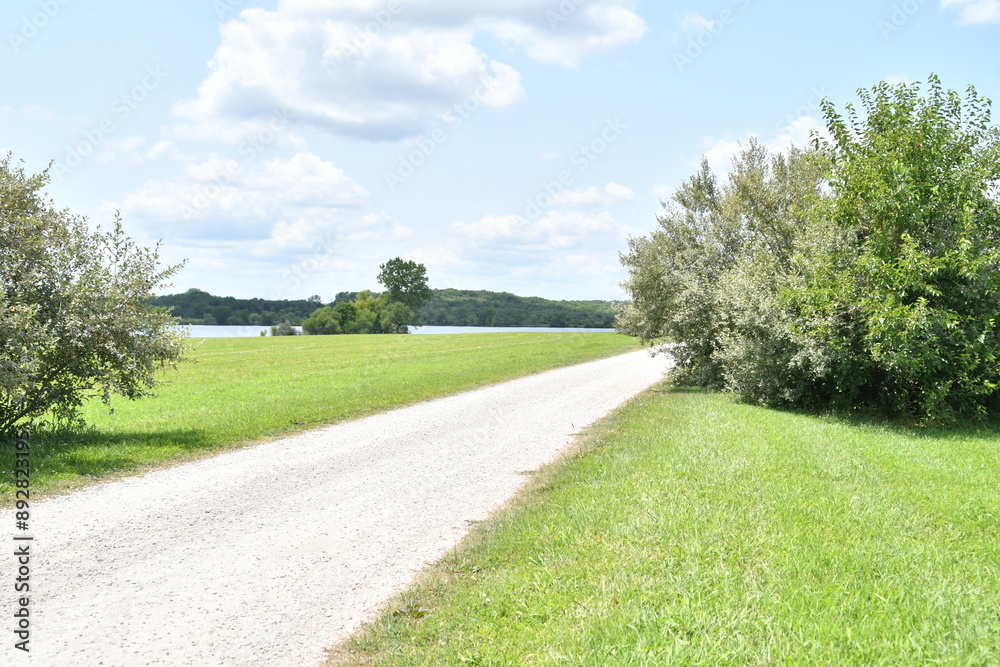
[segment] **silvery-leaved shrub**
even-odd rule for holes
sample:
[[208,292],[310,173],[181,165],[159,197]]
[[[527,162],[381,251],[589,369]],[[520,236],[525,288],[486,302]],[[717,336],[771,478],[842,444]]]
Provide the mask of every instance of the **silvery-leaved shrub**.
[[89,231],[85,219],[58,208],[41,193],[48,181],[48,174],[28,175],[7,156],[0,161],[0,436],[8,436],[38,421],[79,422],[79,408],[87,399],[96,396],[109,404],[114,394],[132,399],[150,395],[157,382],[156,371],[181,360],[187,333],[166,310],[147,305],[146,301],[181,265],[159,268],[159,244],[153,249],[142,248],[127,236],[117,216],[109,230]]
[[720,185],[706,165],[677,191],[654,233],[630,241],[630,251],[621,257],[631,276],[624,285],[632,298],[617,322],[619,329],[653,345],[669,344],[678,362],[677,380],[732,391],[745,400],[767,405],[845,409],[866,408],[937,423],[987,416],[998,404],[1000,379],[1000,130],[991,124],[990,103],[970,87],[963,98],[931,76],[926,94],[919,84],[881,84],[861,94],[863,113],[848,104],[846,116],[824,101],[827,133],[815,135],[810,148],[774,155],[754,140],[735,158],[728,179]]

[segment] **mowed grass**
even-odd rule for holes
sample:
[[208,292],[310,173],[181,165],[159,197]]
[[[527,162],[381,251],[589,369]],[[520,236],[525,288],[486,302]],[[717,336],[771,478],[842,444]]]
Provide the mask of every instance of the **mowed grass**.
[[1000,665],[1000,427],[926,431],[793,414],[737,404],[715,393],[650,391],[592,429],[576,453],[542,470],[511,506],[479,526],[458,549],[430,568],[372,624],[331,654],[330,665]]
[[[357,417],[538,372],[639,349],[633,338],[611,333],[512,333],[493,334],[352,336],[207,339],[193,342],[189,357],[195,361],[164,372],[156,397],[136,401],[114,400],[112,413],[97,400],[85,406],[85,418],[92,427],[83,433],[43,433],[32,438],[32,494],[38,496],[66,490],[102,479],[138,472],[165,463],[195,458],[239,445]],[[0,503],[9,504],[13,496],[13,455],[4,455],[0,464]]]

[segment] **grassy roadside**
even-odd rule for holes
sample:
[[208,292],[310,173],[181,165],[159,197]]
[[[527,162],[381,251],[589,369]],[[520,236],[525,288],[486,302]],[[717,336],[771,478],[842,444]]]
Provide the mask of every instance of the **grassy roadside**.
[[[199,457],[246,443],[365,415],[530,374],[638,349],[634,340],[617,334],[593,333],[514,333],[437,336],[357,336],[207,339],[197,344],[189,356],[197,361],[166,372],[156,398],[137,401],[115,401],[113,415],[97,400],[85,407],[86,420],[93,427],[85,433],[39,434],[32,439],[32,494],[41,496],[168,463]],[[0,503],[10,504],[13,494],[13,455],[0,455]]]
[[544,469],[510,507],[478,527],[459,548],[423,574],[415,586],[394,601],[382,616],[333,653],[329,665],[735,665],[756,664],[799,665],[1000,664],[1000,427],[945,431],[921,431],[792,414],[737,404],[715,393],[650,391],[592,429],[577,453]]

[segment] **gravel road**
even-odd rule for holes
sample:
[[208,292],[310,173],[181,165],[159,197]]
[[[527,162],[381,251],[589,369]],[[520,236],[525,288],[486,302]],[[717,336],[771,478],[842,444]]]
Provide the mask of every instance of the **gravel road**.
[[[326,428],[35,503],[33,507],[31,654],[15,650],[10,618],[3,624],[5,664],[62,667],[101,665],[318,665],[327,649],[352,633],[423,567],[457,544],[473,520],[482,520],[511,497],[525,481],[524,473],[554,459],[578,431],[662,378],[667,361],[643,351],[564,368]],[[3,586],[12,580],[13,557],[3,557]]]

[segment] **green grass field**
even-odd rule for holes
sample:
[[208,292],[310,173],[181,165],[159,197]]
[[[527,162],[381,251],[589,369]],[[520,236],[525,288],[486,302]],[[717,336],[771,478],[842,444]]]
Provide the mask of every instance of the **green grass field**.
[[[638,349],[634,340],[615,333],[514,333],[497,334],[352,336],[219,339],[205,339],[187,355],[196,361],[165,372],[157,397],[135,401],[115,400],[113,415],[98,400],[86,406],[85,416],[92,428],[84,433],[40,434],[32,440],[32,492],[37,496],[66,490],[103,479],[137,472],[166,463],[194,458],[236,446],[357,417],[538,372]],[[13,494],[13,456],[3,455],[0,465],[0,502],[10,504]]]
[[376,621],[332,655],[330,665],[1000,665],[1000,426],[934,431],[844,421],[740,405],[723,396],[695,391],[655,391],[645,394],[589,431],[577,453],[542,470],[509,508],[478,526],[460,548],[431,568]]

